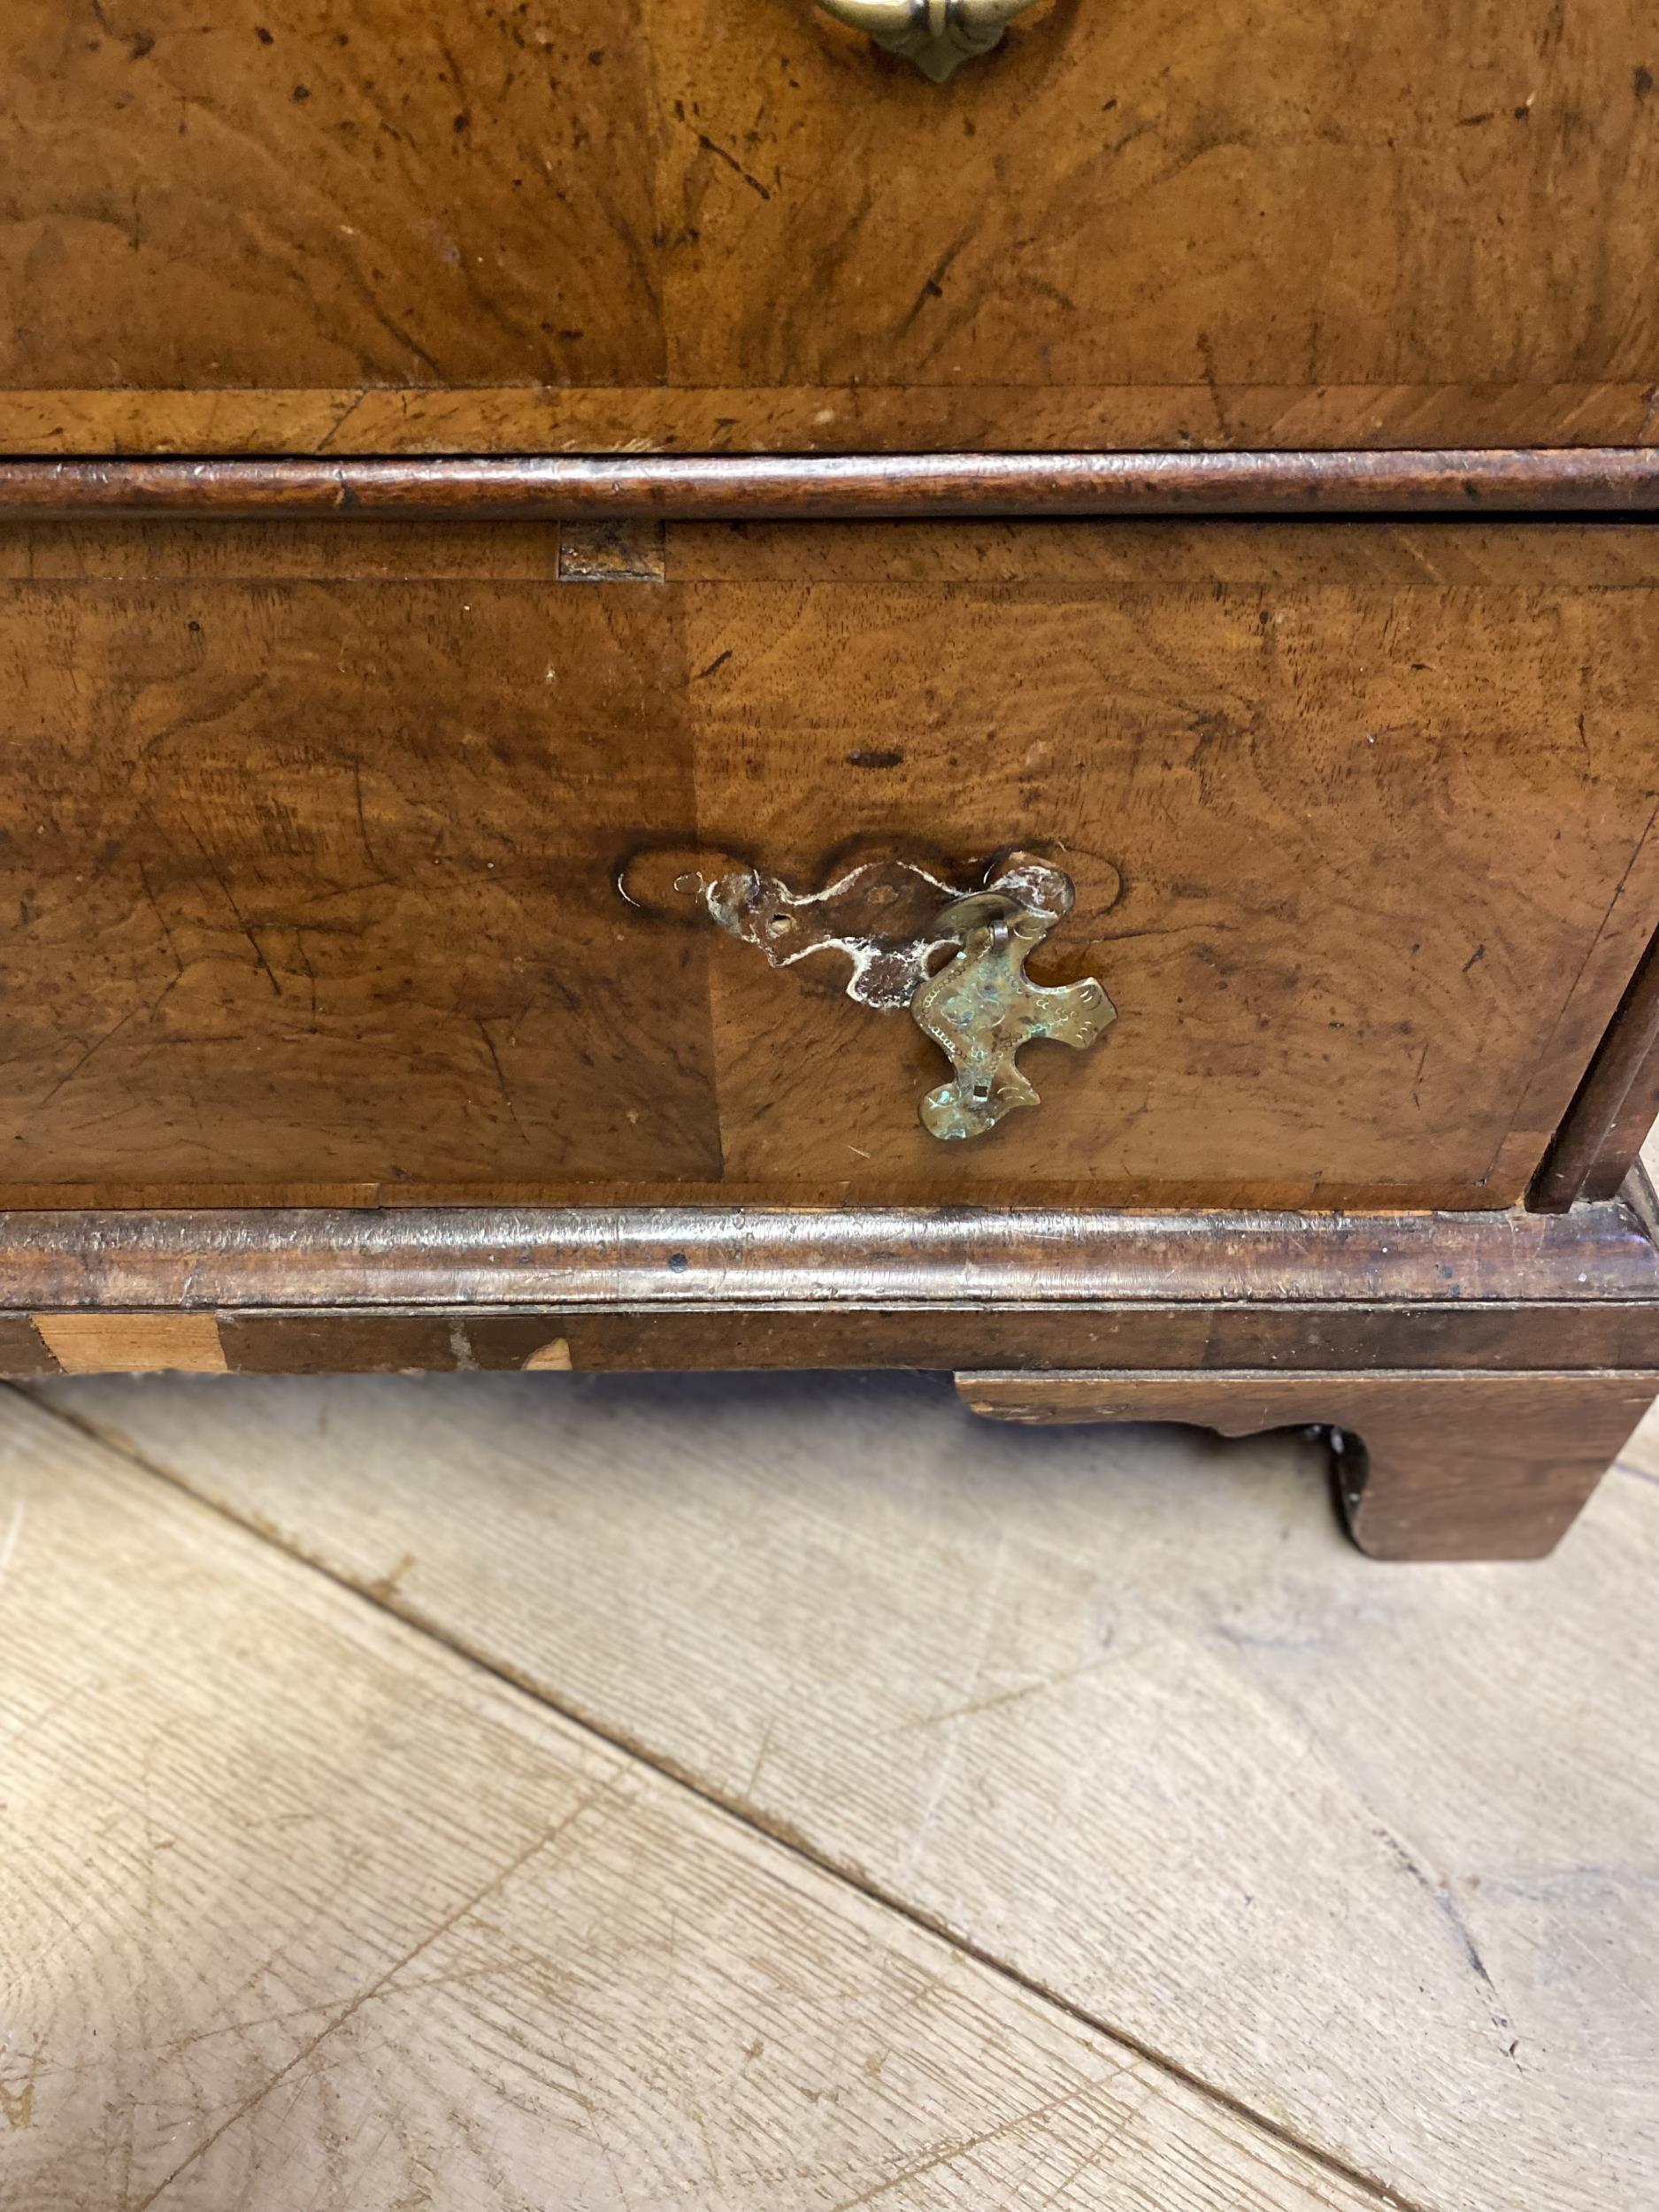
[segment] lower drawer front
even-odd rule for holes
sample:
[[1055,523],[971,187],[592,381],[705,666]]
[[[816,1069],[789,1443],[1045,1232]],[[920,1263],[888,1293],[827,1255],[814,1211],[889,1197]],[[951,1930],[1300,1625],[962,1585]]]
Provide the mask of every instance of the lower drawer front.
[[[557,531],[518,526],[116,525],[0,533],[0,850],[10,926],[0,936],[0,1199],[10,1205],[708,1200],[1120,1205],[1508,1205],[1523,1192],[1659,917],[1659,860],[1647,837],[1659,786],[1659,708],[1651,678],[1659,557],[1638,526],[1144,524],[682,526],[632,548],[618,581],[562,580]],[[966,1142],[930,1135],[917,1109],[949,1068],[915,1021],[849,999],[848,958],[829,949],[783,968],[712,925],[698,887],[744,864],[812,893],[873,859],[906,860],[965,890],[1012,849],[1039,855],[1074,882],[1075,907],[1030,957],[1037,982],[1100,979],[1118,1018],[1087,1051],[1035,1041],[1019,1057],[1042,1101]]]

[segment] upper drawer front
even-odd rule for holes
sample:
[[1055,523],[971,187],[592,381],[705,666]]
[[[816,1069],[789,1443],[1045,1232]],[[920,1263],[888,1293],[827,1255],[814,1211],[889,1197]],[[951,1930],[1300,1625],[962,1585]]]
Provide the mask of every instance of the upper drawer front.
[[[0,546],[0,1203],[703,1200],[1502,1206],[1523,1192],[1659,917],[1659,711],[1651,677],[1659,572],[1653,534],[1629,527],[1212,524],[688,527],[599,548],[534,527],[147,525],[9,529]],[[1087,1050],[1031,1043],[1019,1060],[1042,1102],[964,1142],[928,1134],[918,1106],[950,1071],[917,1021],[854,1002],[844,952],[773,966],[800,936],[719,933],[700,888],[747,864],[805,895],[883,858],[965,890],[1014,849],[1069,874],[1077,902],[1028,956],[1041,985],[1100,979],[1118,1018]],[[891,886],[876,888],[831,931],[865,945],[894,937]]]
[[1455,5],[1448,1],[1037,0],[995,50],[939,86],[807,0],[568,0],[531,10],[465,0],[12,0],[0,19],[0,450],[787,449],[1619,442],[1641,437],[1659,360],[1652,211],[1659,202],[1659,49],[1648,0]]

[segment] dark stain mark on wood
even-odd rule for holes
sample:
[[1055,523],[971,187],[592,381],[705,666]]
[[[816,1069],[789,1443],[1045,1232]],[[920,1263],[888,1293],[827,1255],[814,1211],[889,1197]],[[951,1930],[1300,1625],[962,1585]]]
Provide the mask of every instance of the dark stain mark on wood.
[[764,202],[771,202],[772,192],[726,150],[704,133],[698,133],[698,142],[703,150],[713,155],[735,174]]
[[637,583],[661,584],[666,580],[664,525],[647,519],[618,519],[592,523],[565,523],[560,526],[557,575],[561,582],[576,584]]

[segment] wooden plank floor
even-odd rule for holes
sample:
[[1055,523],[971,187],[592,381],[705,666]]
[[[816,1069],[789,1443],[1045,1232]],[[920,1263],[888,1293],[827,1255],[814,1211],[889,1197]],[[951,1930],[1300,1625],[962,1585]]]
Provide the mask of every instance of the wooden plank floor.
[[851,2212],[851,2208],[1215,2212],[1649,2212],[1659,2198],[1658,1421],[1642,1432],[1558,1556],[1539,1568],[1378,1567],[1348,1548],[1330,1513],[1323,1449],[1296,1436],[1226,1445],[1178,1431],[1026,1431],[973,1423],[940,1378],[596,1379],[543,1375],[273,1382],[202,1378],[65,1382],[0,1394],[0,2203],[19,2212]]

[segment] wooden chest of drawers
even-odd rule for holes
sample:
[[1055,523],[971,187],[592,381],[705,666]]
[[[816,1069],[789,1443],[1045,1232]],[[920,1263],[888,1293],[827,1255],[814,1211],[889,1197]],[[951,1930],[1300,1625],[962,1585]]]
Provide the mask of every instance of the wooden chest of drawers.
[[1659,1383],[1659,1261],[1633,1157],[1659,1097],[1659,738],[1653,207],[1659,167],[1644,11],[1618,0],[1570,27],[1539,4],[1477,21],[1436,0],[1324,12],[920,0],[573,0],[541,14],[398,0],[67,10],[27,0],[0,27],[0,861],[4,865],[0,1363],[6,1370],[895,1363],[954,1368],[979,1410],[1007,1417],[1338,1424],[1343,1494],[1360,1539],[1383,1554],[1527,1555],[1553,1543]]

